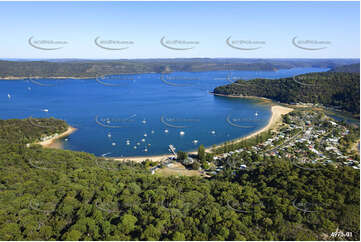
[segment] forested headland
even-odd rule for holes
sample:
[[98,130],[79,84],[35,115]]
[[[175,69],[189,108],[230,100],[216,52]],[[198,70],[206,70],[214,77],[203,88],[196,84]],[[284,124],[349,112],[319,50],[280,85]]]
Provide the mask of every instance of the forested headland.
[[242,96],[254,96],[268,98],[279,102],[291,104],[302,103],[306,103],[317,104],[342,110],[347,111],[359,117],[360,109],[360,74],[358,73],[330,72],[324,72],[320,73],[313,73],[300,75],[288,78],[272,79],[256,79],[247,81],[243,80],[239,80],[231,84],[218,87],[213,90],[215,94]]
[[53,118],[41,118],[43,119],[29,117],[29,118],[21,120],[18,119],[0,120],[0,143],[13,143],[28,144],[40,141],[41,137],[48,136],[58,133],[58,134],[62,133],[66,131],[68,127],[67,123],[65,121]]

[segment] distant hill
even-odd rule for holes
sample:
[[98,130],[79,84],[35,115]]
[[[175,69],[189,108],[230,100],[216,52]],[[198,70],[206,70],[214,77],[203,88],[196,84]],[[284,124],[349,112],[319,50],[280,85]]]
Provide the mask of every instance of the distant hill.
[[343,72],[356,73],[360,73],[360,63],[358,63],[354,64],[346,65],[335,67],[334,68],[329,71],[331,72]]
[[177,58],[175,59],[139,59],[129,60],[125,59],[121,60],[92,60],[70,59],[48,60],[20,60],[14,61],[4,60],[0,61],[0,78],[4,78],[13,79],[25,77],[57,77],[90,78],[98,75],[152,73],[169,72],[179,71],[180,72],[194,72],[209,71],[230,70],[275,71],[281,69],[287,69],[299,67],[314,67],[331,68],[356,62],[358,60],[352,59],[258,59],[214,58],[216,59],[204,58]]
[[253,96],[262,97],[285,103],[310,103],[321,104],[325,106],[330,106],[347,111],[359,116],[360,110],[360,73],[324,72],[321,73],[313,73],[296,76],[295,78],[284,78],[272,80],[268,79],[256,79],[248,81],[239,80],[234,83],[218,87],[214,89],[214,93],[217,94],[243,96]]

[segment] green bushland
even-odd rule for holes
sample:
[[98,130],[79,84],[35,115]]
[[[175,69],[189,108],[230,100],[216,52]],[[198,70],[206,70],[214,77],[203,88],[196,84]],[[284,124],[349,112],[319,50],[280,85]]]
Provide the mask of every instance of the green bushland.
[[[149,174],[149,161],[139,164],[100,159],[88,153],[62,150],[46,149],[39,146],[26,147],[25,143],[39,138],[43,131],[16,127],[24,127],[26,120],[8,120],[6,125],[0,125],[0,240],[325,240],[334,240],[329,236],[338,229],[345,232],[352,232],[352,236],[344,239],[351,240],[359,240],[360,219],[359,206],[360,200],[359,171],[348,167],[326,166],[322,169],[314,171],[300,169],[292,165],[290,161],[274,157],[265,157],[261,164],[254,169],[234,172],[228,168],[216,176],[210,179],[195,177],[165,177]],[[16,138],[6,139],[3,135]],[[302,212],[300,208],[305,210],[313,212]]]
[[359,117],[360,109],[360,73],[325,72],[314,73],[299,75],[295,77],[295,81],[292,77],[288,78],[272,79],[256,79],[247,81],[239,80],[234,83],[218,87],[214,89],[214,94],[231,95],[255,96],[267,98],[284,103],[292,104],[299,103],[305,103],[320,104],[327,107],[331,107],[347,111]]

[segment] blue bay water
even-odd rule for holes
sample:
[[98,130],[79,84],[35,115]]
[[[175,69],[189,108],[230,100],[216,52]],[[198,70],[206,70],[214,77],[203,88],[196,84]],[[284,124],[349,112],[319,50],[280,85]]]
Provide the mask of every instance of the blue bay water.
[[254,100],[220,97],[209,94],[215,87],[233,82],[237,79],[270,78],[290,77],[299,74],[329,70],[322,68],[294,68],[275,72],[261,71],[222,71],[189,73],[185,72],[176,72],[168,75],[152,74],[145,74],[114,76],[104,78],[77,80],[69,79],[55,80],[43,79],[34,81],[24,80],[0,80],[0,119],[36,117],[53,117],[65,120],[68,124],[79,129],[65,140],[61,141],[65,149],[90,152],[96,155],[107,155],[112,157],[155,155],[169,153],[167,145],[172,144],[179,150],[189,151],[194,150],[201,144],[209,146],[251,134],[265,126],[270,118],[270,104]]

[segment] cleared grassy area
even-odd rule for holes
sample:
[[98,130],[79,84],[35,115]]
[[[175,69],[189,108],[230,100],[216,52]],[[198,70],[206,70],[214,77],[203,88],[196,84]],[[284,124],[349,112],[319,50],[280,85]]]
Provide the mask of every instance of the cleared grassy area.
[[174,163],[169,167],[165,167],[157,170],[156,173],[157,175],[166,176],[203,176],[203,175],[200,171],[196,170],[189,170],[185,168],[182,164],[177,162],[178,163]]

